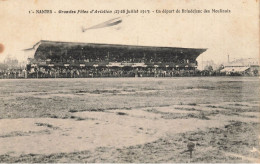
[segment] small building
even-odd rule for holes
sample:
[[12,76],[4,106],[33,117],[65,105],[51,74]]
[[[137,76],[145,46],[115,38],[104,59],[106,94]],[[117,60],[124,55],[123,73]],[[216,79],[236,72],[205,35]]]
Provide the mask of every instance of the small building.
[[227,75],[233,75],[250,76],[259,76],[260,67],[259,64],[259,60],[255,58],[248,58],[244,59],[238,59],[228,63],[223,67],[225,68],[221,70],[221,72],[226,74]]

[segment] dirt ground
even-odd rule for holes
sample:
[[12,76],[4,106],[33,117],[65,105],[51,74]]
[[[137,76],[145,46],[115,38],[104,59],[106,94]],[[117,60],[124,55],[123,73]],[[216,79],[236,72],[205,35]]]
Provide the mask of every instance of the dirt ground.
[[[36,79],[0,80],[0,162],[126,162],[259,162],[260,152],[260,137],[259,130],[260,122],[259,79],[251,77],[184,77],[180,78],[113,78],[91,79]],[[195,145],[191,158],[186,146],[191,143]]]

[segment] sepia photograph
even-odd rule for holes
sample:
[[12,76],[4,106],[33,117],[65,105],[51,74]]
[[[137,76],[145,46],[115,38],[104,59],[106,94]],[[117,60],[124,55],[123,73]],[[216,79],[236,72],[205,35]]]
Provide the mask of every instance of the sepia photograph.
[[0,0],[0,163],[260,163],[260,157],[260,77],[259,43],[260,21],[259,0],[90,0]]

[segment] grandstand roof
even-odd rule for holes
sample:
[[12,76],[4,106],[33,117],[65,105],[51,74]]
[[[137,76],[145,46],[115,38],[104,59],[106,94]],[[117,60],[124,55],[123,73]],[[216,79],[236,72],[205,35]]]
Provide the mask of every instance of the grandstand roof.
[[138,54],[144,53],[148,55],[154,55],[152,54],[161,55],[170,55],[185,56],[187,57],[196,59],[199,55],[207,50],[207,49],[182,48],[178,47],[168,47],[146,46],[129,45],[111,44],[89,43],[68,42],[52,41],[44,40],[40,40],[42,41],[37,42],[33,47],[25,50],[35,50],[35,56],[33,57],[37,57],[37,52],[41,52],[47,54],[45,55],[49,55],[50,51],[53,53],[57,52],[56,56],[58,54],[63,55],[65,50],[72,50],[76,52],[79,52],[83,50],[85,51],[100,52],[101,54],[107,51],[113,53],[123,53],[127,55],[128,54]]

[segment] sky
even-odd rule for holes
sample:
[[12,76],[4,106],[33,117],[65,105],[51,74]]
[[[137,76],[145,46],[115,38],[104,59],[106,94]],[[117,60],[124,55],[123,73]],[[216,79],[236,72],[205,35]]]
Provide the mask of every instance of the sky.
[[[180,47],[187,48],[205,48],[208,50],[201,55],[196,59],[199,63],[203,60],[212,60],[217,63],[226,62],[228,54],[231,60],[241,58],[259,58],[259,0],[133,0],[129,1],[125,0],[54,0],[26,0],[22,1],[8,0],[0,0],[0,61],[2,61],[8,56],[16,58],[21,61],[26,60],[28,56],[24,53],[23,49],[31,48],[34,44],[41,40],[95,43],[120,44],[150,46]],[[50,10],[54,11],[65,10],[82,10],[125,10],[138,9],[140,13],[134,14],[57,14],[29,14],[29,10]],[[207,10],[218,9],[229,9],[232,13],[204,13],[200,14],[188,13],[171,13],[171,14],[159,13],[142,14],[139,10],[146,10],[155,11],[164,9],[168,10],[187,9]],[[122,18],[122,22],[117,25],[109,27],[89,30],[82,32],[82,27],[87,28],[117,17]]]

